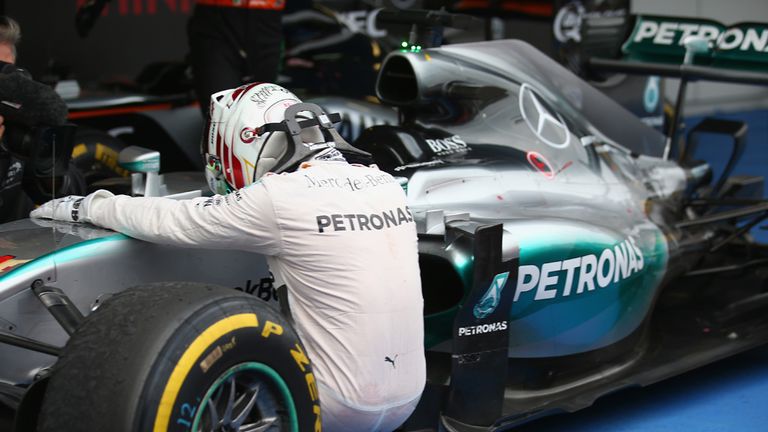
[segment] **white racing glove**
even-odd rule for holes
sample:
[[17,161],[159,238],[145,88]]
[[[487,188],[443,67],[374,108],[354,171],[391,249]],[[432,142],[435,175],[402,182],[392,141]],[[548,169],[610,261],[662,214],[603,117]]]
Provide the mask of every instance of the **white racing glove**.
[[113,196],[112,193],[104,190],[100,190],[84,197],[73,195],[62,198],[52,200],[47,202],[31,212],[29,217],[34,218],[52,219],[57,221],[72,222],[91,222],[88,215],[89,208],[95,198],[104,198]]

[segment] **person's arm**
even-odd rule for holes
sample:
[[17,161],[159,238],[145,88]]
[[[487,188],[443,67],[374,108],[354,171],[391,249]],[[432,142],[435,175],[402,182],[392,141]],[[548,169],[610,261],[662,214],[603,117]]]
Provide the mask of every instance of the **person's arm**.
[[46,204],[39,209],[32,212],[31,216],[66,220],[83,221],[124,233],[132,237],[156,243],[212,248],[249,250],[274,255],[280,252],[281,240],[275,217],[271,198],[262,184],[256,184],[225,196],[218,196],[179,201],[165,198],[148,198],[121,196],[114,196],[109,192],[101,191],[84,198],[70,197]]

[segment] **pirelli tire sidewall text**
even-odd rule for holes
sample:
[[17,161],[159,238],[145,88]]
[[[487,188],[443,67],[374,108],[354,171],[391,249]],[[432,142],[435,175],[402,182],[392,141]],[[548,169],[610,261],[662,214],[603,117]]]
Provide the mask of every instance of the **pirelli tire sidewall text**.
[[320,430],[320,404],[311,363],[295,331],[277,309],[251,296],[229,289],[198,284],[163,283],[129,290],[116,295],[93,313],[73,336],[55,370],[43,404],[40,431],[106,430],[115,431],[189,431],[193,423],[198,405],[214,382],[234,366],[256,363],[274,371],[283,382],[294,407],[299,432]]

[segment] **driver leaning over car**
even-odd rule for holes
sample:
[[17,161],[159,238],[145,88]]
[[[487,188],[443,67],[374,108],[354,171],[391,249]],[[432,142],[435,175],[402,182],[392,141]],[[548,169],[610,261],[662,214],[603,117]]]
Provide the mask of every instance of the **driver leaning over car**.
[[285,132],[273,131],[259,134],[258,127],[283,121],[286,108],[301,102],[287,90],[274,84],[257,84],[220,92],[211,97],[211,121],[208,129],[207,174],[210,187],[222,195],[183,201],[160,198],[117,196],[103,190],[84,197],[71,196],[46,203],[30,215],[67,221],[88,222],[150,242],[217,249],[237,249],[266,254],[277,287],[286,284],[292,319],[313,363],[320,390],[323,428],[327,431],[390,431],[400,426],[416,407],[425,383],[425,361],[423,347],[422,300],[418,262],[416,229],[401,187],[393,177],[372,166],[349,164],[338,149],[354,151],[334,133],[335,144],[323,136],[319,125],[302,129],[298,147]]

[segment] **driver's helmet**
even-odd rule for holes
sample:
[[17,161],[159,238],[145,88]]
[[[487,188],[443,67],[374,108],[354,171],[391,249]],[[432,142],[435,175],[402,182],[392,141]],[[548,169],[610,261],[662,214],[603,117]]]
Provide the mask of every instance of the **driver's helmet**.
[[[209,186],[214,193],[225,194],[252,184],[276,166],[288,149],[288,145],[294,145],[284,132],[268,132],[258,135],[257,131],[264,124],[283,121],[286,108],[301,102],[299,98],[281,86],[267,83],[250,84],[216,93],[211,96],[210,120],[207,132],[207,145],[204,149],[206,164],[206,175]],[[324,139],[318,127],[301,130],[301,140],[305,143],[322,143]]]

